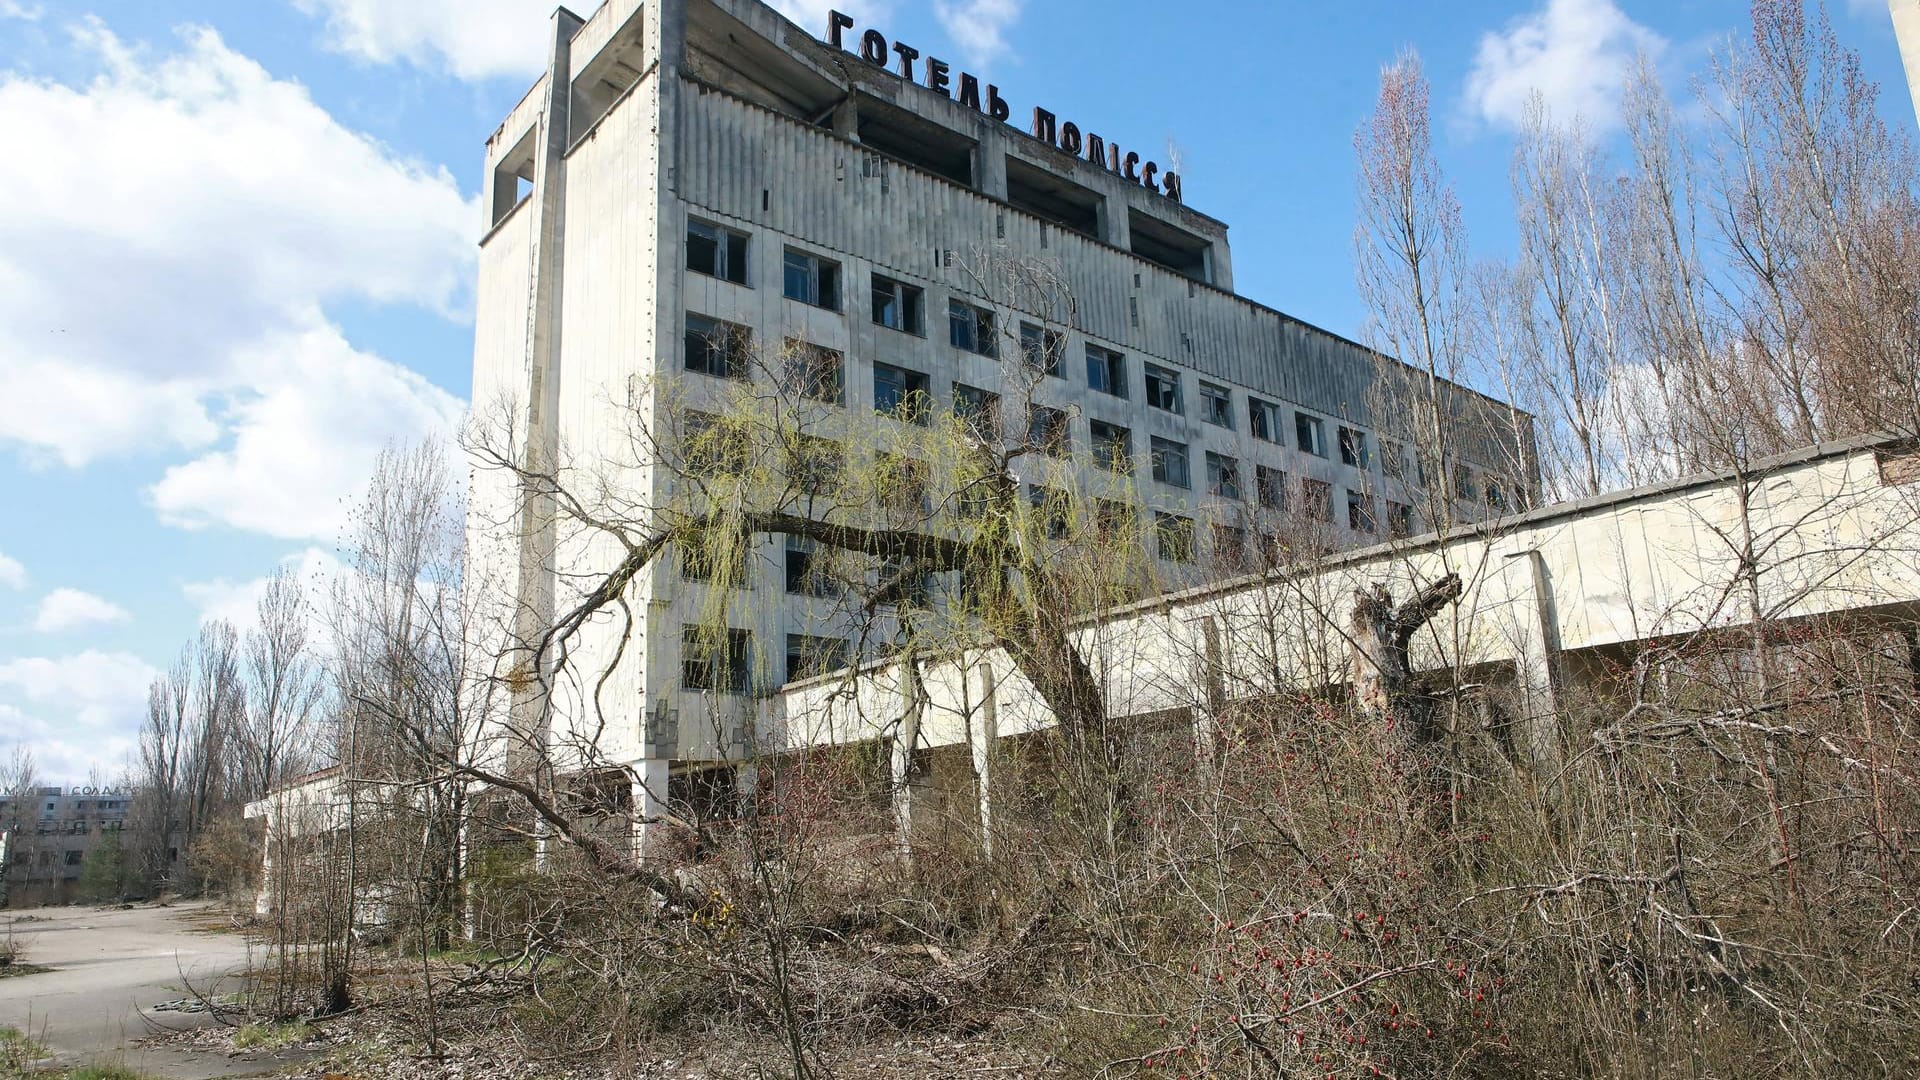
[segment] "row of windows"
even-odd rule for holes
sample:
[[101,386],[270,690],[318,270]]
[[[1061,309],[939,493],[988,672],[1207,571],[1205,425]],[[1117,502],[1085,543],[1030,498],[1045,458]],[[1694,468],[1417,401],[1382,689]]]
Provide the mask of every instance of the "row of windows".
[[[748,328],[689,313],[687,320],[686,366],[689,370],[724,378],[745,378],[751,359],[751,333]],[[745,285],[748,236],[734,229],[689,219],[688,268]],[[840,264],[790,247],[783,259],[783,291],[787,297],[816,306],[840,310]],[[837,351],[789,340],[787,374],[808,397],[843,404],[842,358]],[[924,336],[924,289],[875,273],[871,278],[872,322],[907,333]],[[923,423],[928,376],[904,368],[875,364],[875,409]],[[998,357],[996,313],[955,298],[948,304],[949,340],[954,347],[986,357]],[[1092,390],[1125,399],[1132,395],[1126,354],[1089,342],[1084,346],[1087,383]],[[1018,332],[1022,360],[1054,378],[1062,375],[1063,334],[1023,321]],[[1186,402],[1181,372],[1149,361],[1141,366],[1145,402],[1152,408],[1185,416]],[[1286,445],[1283,408],[1278,404],[1247,393],[1248,432],[1255,440]],[[1452,486],[1457,497],[1505,511],[1510,505],[1502,483],[1489,475],[1483,486],[1468,466],[1456,465]],[[1231,388],[1199,379],[1200,418],[1210,425],[1237,430]],[[1426,460],[1410,461],[1405,445],[1389,440],[1383,445],[1383,469],[1389,477],[1423,488],[1431,471]],[[1328,459],[1327,421],[1308,412],[1293,410],[1293,444],[1303,453]],[[1336,426],[1334,445],[1342,465],[1368,471],[1373,463],[1368,433],[1342,423]]]
[[[745,629],[687,626],[682,629],[682,689],[737,694],[750,692],[752,682],[753,633]],[[785,682],[809,678],[848,666],[853,651],[845,639],[797,634],[786,634]]]

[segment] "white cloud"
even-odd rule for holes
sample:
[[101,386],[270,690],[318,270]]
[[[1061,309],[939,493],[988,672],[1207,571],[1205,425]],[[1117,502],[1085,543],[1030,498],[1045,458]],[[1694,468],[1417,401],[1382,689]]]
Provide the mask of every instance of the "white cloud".
[[131,615],[123,608],[101,597],[79,590],[62,587],[49,593],[40,601],[33,627],[39,633],[64,633],[89,627],[130,621]]
[[[332,49],[376,63],[406,62],[422,68],[444,68],[461,79],[472,80],[503,76],[536,77],[545,67],[552,14],[556,5],[552,0],[412,0],[397,4],[384,0],[292,0],[300,11],[326,19],[327,43]],[[590,2],[574,9],[585,16],[599,5]]]
[[970,62],[977,65],[989,64],[1010,50],[1005,33],[1021,14],[1022,0],[936,0],[935,12],[940,24]]
[[[182,590],[188,601],[198,609],[201,623],[224,619],[244,632],[257,623],[257,607],[268,585],[268,578],[263,576],[249,580],[237,581],[222,578],[209,581],[184,583]],[[334,555],[321,549],[310,547],[282,560],[282,565],[292,568],[310,602],[316,603],[326,596],[336,577],[344,571],[344,566]],[[317,636],[322,628],[316,625],[313,629]]]
[[0,701],[0,709],[8,710],[6,729],[11,737],[34,751],[42,774],[51,782],[80,782],[94,765],[112,774],[127,759],[144,716],[148,684],[161,673],[134,655],[88,651],[59,658],[34,657],[0,661],[0,693],[28,703],[29,707]]
[[17,560],[8,556],[4,553],[0,553],[0,587],[16,589],[24,588],[27,581],[27,575],[24,565]]
[[[347,345],[324,311],[334,301],[414,305],[453,319],[467,317],[478,212],[444,168],[425,166],[337,123],[298,83],[278,79],[205,28],[187,28],[176,51],[159,55],[124,43],[90,18],[70,32],[99,70],[84,86],[0,72],[0,126],[13,150],[0,160],[0,360],[0,446],[14,445],[30,464],[78,467],[111,455],[203,453],[155,489],[156,503],[174,519],[262,528],[290,507],[286,498],[264,504],[258,474],[271,467],[309,505],[327,508],[358,485],[342,478],[392,436],[416,437],[443,425],[452,399],[410,372]],[[264,531],[303,535],[324,527],[314,513],[299,513]],[[344,422],[341,402],[355,393],[376,395]],[[221,477],[245,488],[212,492],[204,482]],[[283,437],[290,448],[276,459],[265,449]],[[319,406],[310,416],[296,402],[302,396]]]
[[0,19],[11,19],[27,21],[38,21],[44,13],[44,9],[38,5],[31,5],[19,2],[19,0],[0,0]]
[[379,450],[395,432],[450,440],[464,405],[412,372],[352,348],[328,326],[244,350],[241,356],[255,376],[252,395],[233,406],[233,446],[170,468],[148,492],[163,521],[191,528],[217,523],[285,538],[320,539],[333,537],[344,518],[345,502],[367,480]]
[[1539,94],[1554,117],[1561,121],[1583,120],[1596,131],[1617,125],[1622,86],[1639,51],[1657,57],[1668,46],[1665,37],[1632,20],[1611,0],[1547,0],[1544,7],[1509,24],[1504,30],[1483,35],[1465,87],[1466,104],[1481,119],[1496,126],[1519,127],[1533,94]]

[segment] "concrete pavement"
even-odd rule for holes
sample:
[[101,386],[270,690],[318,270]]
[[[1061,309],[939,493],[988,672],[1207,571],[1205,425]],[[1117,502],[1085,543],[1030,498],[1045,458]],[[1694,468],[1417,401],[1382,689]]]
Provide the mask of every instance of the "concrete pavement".
[[0,912],[0,938],[10,933],[23,950],[25,962],[53,969],[42,973],[0,978],[0,1026],[14,1027],[57,1052],[61,1064],[114,1061],[169,1080],[193,1080],[261,1074],[283,1065],[284,1061],[230,1059],[222,1055],[135,1047],[133,1043],[160,1029],[210,1024],[206,1015],[152,1010],[152,1006],[189,997],[188,985],[208,994],[234,989],[232,976],[246,966],[247,940],[240,934],[207,932],[199,927],[220,921],[213,905],[181,904],[166,908],[142,907],[127,910],[69,907]]

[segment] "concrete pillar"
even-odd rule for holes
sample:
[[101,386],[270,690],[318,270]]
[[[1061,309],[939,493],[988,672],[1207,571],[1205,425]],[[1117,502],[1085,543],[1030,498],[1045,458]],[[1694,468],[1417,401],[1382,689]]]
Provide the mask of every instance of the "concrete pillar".
[[1098,210],[1098,221],[1101,239],[1112,246],[1131,251],[1129,208],[1125,201],[1109,196],[1102,196]]
[[1536,549],[1508,556],[1517,562],[1518,587],[1511,590],[1516,608],[1514,615],[1516,680],[1522,750],[1537,776],[1555,771],[1561,759],[1559,728],[1559,693],[1557,616],[1543,560]]
[[858,126],[858,108],[856,99],[850,94],[833,107],[831,117],[831,125],[834,133],[855,143],[859,143]]
[[277,871],[275,856],[277,836],[278,815],[274,811],[274,798],[269,796],[262,816],[265,828],[262,844],[261,873],[260,885],[256,893],[255,912],[257,916],[266,917],[273,913],[274,878]]
[[1221,718],[1225,708],[1224,672],[1225,664],[1218,621],[1214,616],[1207,616],[1199,619],[1203,647],[1198,682],[1202,690],[1202,698],[1193,710],[1193,734],[1195,747],[1197,780],[1210,789],[1213,784]]
[[998,737],[996,687],[992,667],[982,657],[966,677],[974,681],[980,698],[967,727],[977,788],[980,837],[983,854],[991,857],[993,853],[993,799],[995,743]]
[[1008,190],[1005,141],[998,138],[989,138],[979,143],[976,152],[976,188],[984,195],[1003,202],[1007,200]]
[[630,835],[633,856],[643,861],[652,854],[649,849],[652,839],[661,829],[661,821],[669,810],[669,760],[662,758],[645,758],[628,764],[633,777],[631,803],[633,819]]
[[1916,116],[1920,119],[1920,0],[1890,0],[1890,12],[1903,65],[1910,89],[1910,95],[1916,111]]
[[908,654],[900,661],[896,677],[898,698],[899,720],[892,742],[889,775],[897,843],[902,853],[910,853],[913,840],[915,798],[912,756],[918,744],[924,701],[916,661]]

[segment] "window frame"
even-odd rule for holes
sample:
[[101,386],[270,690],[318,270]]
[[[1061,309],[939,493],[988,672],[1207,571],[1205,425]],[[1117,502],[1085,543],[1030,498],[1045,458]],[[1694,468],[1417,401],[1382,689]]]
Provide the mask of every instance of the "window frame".
[[1284,513],[1289,507],[1287,472],[1279,468],[1263,464],[1256,464],[1255,482],[1257,503],[1261,508]]
[[1063,367],[1066,339],[1064,334],[1038,324],[1022,321],[1019,328],[1021,355],[1029,370],[1035,370],[1048,377],[1064,378]]
[[[752,329],[746,326],[688,310],[684,323],[682,364],[684,370],[710,377],[738,381],[748,378],[752,343]],[[701,342],[702,365],[693,364],[694,342],[697,337]],[[715,357],[719,358],[720,371],[710,370]],[[696,329],[696,321],[706,325],[707,329]]]
[[1232,456],[1211,451],[1205,451],[1205,462],[1208,495],[1235,502],[1241,501],[1242,495],[1240,460]]
[[1183,391],[1180,374],[1177,370],[1159,364],[1142,361],[1143,395],[1148,406],[1176,415],[1184,415]]
[[[1096,467],[1111,473],[1130,476],[1134,474],[1132,455],[1131,429],[1125,426],[1099,420],[1089,420],[1089,430],[1093,461]],[[1116,444],[1122,452],[1117,463],[1111,449]],[[1106,438],[1101,437],[1103,430],[1109,434]]]
[[1278,436],[1280,408],[1279,404],[1248,394],[1247,399],[1248,403],[1249,431],[1251,437],[1257,440],[1283,446],[1287,445],[1287,440]]
[[[837,261],[801,248],[786,246],[783,250],[782,277],[782,293],[786,298],[825,310],[839,312],[841,300],[841,264]],[[799,268],[805,276],[804,295],[795,295],[792,288],[796,257],[806,265]]]
[[[1001,436],[1000,412],[1001,394],[955,380],[951,383],[952,397],[952,412],[975,436],[990,444],[998,444]],[[978,408],[963,409],[962,401],[977,401]]]
[[1149,446],[1150,456],[1150,474],[1155,481],[1182,489],[1192,489],[1190,444],[1158,436],[1150,436]]
[[1362,470],[1370,469],[1371,457],[1366,431],[1341,423],[1336,430],[1336,439],[1339,449],[1341,463],[1346,466]]
[[[1070,456],[1072,447],[1070,415],[1066,410],[1037,403],[1029,403],[1027,434],[1027,446],[1048,457],[1062,459]],[[1040,430],[1038,425],[1043,418],[1047,421],[1045,431]]]
[[990,358],[998,358],[997,333],[997,317],[994,311],[971,303],[958,297],[950,297],[948,307],[949,341],[952,346],[962,351]]
[[[689,215],[687,222],[687,236],[686,269],[691,272],[750,288],[749,274],[752,234],[719,223]],[[713,232],[712,237],[701,237],[714,245],[714,269],[710,271],[694,266],[692,240],[700,228]],[[736,260],[738,264],[738,277],[732,273]],[[737,257],[732,241],[739,240]]]
[[1325,435],[1325,423],[1323,419],[1301,410],[1294,410],[1295,424],[1296,446],[1302,452],[1324,459],[1328,457]]
[[1203,422],[1231,431],[1235,430],[1232,405],[1232,390],[1226,386],[1205,380],[1197,380],[1202,404],[1201,418]]
[[1190,516],[1177,514],[1166,511],[1154,511],[1155,555],[1163,561],[1187,564],[1195,562],[1197,541],[1194,519]]
[[[821,403],[841,406],[845,405],[845,366],[844,355],[841,351],[796,338],[786,338],[783,359],[783,376],[789,389],[795,390],[805,399]],[[815,376],[819,358],[830,358],[831,382],[831,394],[818,393],[815,389],[824,385]]]
[[[925,372],[877,361],[873,365],[873,407],[876,414],[889,417],[900,422],[924,426],[929,423],[933,404],[930,378]],[[883,373],[896,372],[907,377],[901,383],[900,391],[891,405],[883,406],[880,398]]]
[[[922,338],[926,337],[925,322],[925,288],[874,272],[870,276],[870,294],[872,322],[876,325],[899,332]],[[900,308],[902,326],[881,317],[882,309],[880,299],[883,284],[889,287],[890,302]]]
[[1088,341],[1085,347],[1086,364],[1089,389],[1125,400],[1130,398],[1125,354]]
[[[682,624],[681,647],[681,690],[742,696],[752,692],[752,630],[729,627],[714,627],[696,624]],[[701,642],[698,638],[715,636],[717,630],[722,642]],[[693,650],[705,650],[708,655],[696,660]],[[697,669],[702,672],[699,678],[689,678]]]

